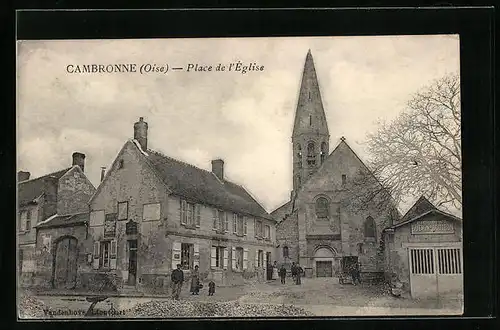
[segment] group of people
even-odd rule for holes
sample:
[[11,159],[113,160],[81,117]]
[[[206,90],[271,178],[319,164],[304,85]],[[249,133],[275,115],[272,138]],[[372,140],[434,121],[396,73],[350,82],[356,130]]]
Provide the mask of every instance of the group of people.
[[[281,283],[285,285],[287,271],[283,263],[278,271],[278,268],[276,260],[273,265],[268,264],[267,269],[267,280],[274,280],[279,276]],[[293,261],[291,267],[291,272],[292,278],[295,284],[300,285],[301,283],[301,278],[304,274],[304,270],[300,266],[299,264],[295,264]]]
[[[184,274],[181,264],[177,264],[177,269],[173,270],[171,275],[172,289],[172,298],[176,300],[180,300],[179,299],[180,294],[184,280]],[[200,282],[199,270],[199,266],[197,264],[191,274],[191,280],[190,291],[192,295],[199,295],[199,291],[203,286]],[[208,295],[212,297],[215,292],[215,283],[210,280],[209,285]]]
[[[304,273],[303,269],[299,264],[295,264],[295,262],[292,262],[291,268],[291,272],[292,278],[294,282],[297,286],[301,284],[301,278]],[[283,263],[279,271],[279,275],[281,282],[281,284],[286,284],[286,277],[287,271],[284,265]]]
[[[184,273],[181,264],[178,264],[176,269],[173,270],[171,274],[172,290],[172,298],[178,301],[184,280]],[[270,280],[275,279],[279,276],[282,284],[285,284],[285,282],[287,271],[283,263],[278,271],[277,263],[275,260],[274,264],[267,267],[267,279]],[[200,282],[199,267],[197,264],[191,274],[191,278],[190,291],[192,295],[199,295],[200,290],[203,286]],[[301,285],[301,278],[304,272],[303,268],[300,265],[293,262],[291,266],[291,273],[293,281],[297,285]],[[211,280],[208,285],[209,285],[208,295],[212,297],[215,292],[215,283]]]

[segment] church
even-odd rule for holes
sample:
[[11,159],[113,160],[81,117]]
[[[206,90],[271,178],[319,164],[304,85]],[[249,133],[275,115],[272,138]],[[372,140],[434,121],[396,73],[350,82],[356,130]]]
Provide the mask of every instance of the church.
[[400,216],[390,196],[363,162],[350,147],[345,137],[340,137],[334,149],[330,152],[330,135],[312,54],[310,50],[307,54],[303,71],[291,140],[292,144],[293,189],[289,201],[270,213],[277,222],[276,237],[278,263],[290,267],[292,262],[299,263],[309,277],[337,277],[344,267],[359,266],[362,279],[372,279],[381,278],[384,273],[384,258],[382,238],[382,231]]

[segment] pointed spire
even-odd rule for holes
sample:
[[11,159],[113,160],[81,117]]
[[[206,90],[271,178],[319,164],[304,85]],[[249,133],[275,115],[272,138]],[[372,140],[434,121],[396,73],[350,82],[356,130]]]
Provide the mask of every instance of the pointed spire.
[[311,50],[309,49],[306,58],[304,66],[295,117],[293,133],[294,136],[299,134],[308,133],[315,133],[329,135],[326,119],[324,111],[317,77]]

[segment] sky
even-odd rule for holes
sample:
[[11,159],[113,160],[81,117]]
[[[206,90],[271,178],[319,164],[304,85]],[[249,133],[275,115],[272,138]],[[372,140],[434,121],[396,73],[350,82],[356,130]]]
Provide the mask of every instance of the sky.
[[[244,186],[269,212],[286,202],[292,188],[291,134],[305,56],[310,48],[313,56],[330,133],[330,153],[343,137],[364,161],[369,159],[365,143],[367,134],[376,130],[378,120],[390,121],[403,111],[412,94],[446,73],[459,73],[459,35],[437,35],[433,36],[396,36],[251,38],[100,40],[17,41],[17,170],[29,171],[33,178],[70,166],[72,153],[76,151],[86,154],[85,172],[95,186],[99,185],[101,167],[109,167],[128,138],[133,138],[133,125],[141,116],[149,124],[148,147],[207,170],[211,170],[211,159],[222,158],[225,163],[225,178]],[[169,65],[168,73],[96,73],[76,74],[67,72],[67,65],[118,64],[123,63]],[[239,61],[264,67],[263,71],[238,72],[214,71],[219,63],[226,65]],[[186,72],[187,64],[212,65],[212,72]],[[399,207],[403,212],[411,205],[411,200]],[[171,67],[181,67],[185,70],[173,71]]]

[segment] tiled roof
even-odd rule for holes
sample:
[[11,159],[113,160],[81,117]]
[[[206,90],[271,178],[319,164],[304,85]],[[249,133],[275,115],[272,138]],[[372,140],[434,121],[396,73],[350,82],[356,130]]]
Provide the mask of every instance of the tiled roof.
[[44,191],[44,179],[49,177],[53,177],[57,179],[61,178],[70,168],[68,168],[52,173],[34,179],[18,182],[18,205],[25,205],[33,201],[41,195]]
[[59,227],[82,224],[88,223],[89,219],[89,213],[78,213],[80,214],[62,215],[55,215],[42,222],[39,223],[35,226],[38,228],[44,228]]
[[285,219],[277,219],[278,214],[282,212],[283,212],[284,217],[290,213],[291,213],[291,211],[292,201],[287,201],[287,202],[276,209],[270,213],[276,220],[278,223],[283,221]]
[[406,213],[401,219],[400,222],[404,222],[414,218],[436,208],[428,199],[423,196],[422,195]]
[[143,153],[147,159],[167,186],[171,189],[174,194],[179,195],[197,202],[208,204],[226,210],[273,220],[273,219],[266,211],[243,187],[226,180],[222,181],[211,172],[199,168],[148,149],[146,153]]
[[462,219],[457,217],[453,215],[442,211],[438,209],[434,208],[424,212],[420,214],[415,214],[415,216],[404,220],[384,229],[384,231],[391,230],[393,230],[399,227],[406,225],[424,217],[430,214],[439,214],[449,219],[462,222]]

